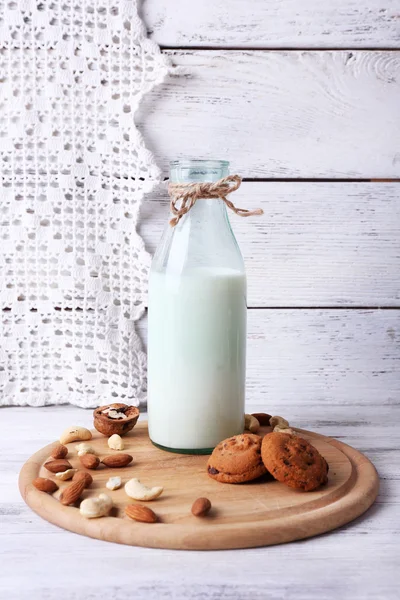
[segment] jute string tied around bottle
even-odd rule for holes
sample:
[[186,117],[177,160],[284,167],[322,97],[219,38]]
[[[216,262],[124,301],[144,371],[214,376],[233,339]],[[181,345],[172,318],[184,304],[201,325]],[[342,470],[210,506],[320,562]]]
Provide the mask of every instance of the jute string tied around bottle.
[[169,183],[168,192],[171,199],[170,204],[170,210],[174,216],[170,221],[170,226],[175,227],[181,218],[193,207],[197,200],[202,199],[221,199],[226,205],[230,209],[239,216],[245,217],[264,214],[262,209],[249,210],[236,207],[227,197],[227,195],[237,190],[240,186],[242,181],[240,176],[236,175],[231,175],[214,182],[186,183]]

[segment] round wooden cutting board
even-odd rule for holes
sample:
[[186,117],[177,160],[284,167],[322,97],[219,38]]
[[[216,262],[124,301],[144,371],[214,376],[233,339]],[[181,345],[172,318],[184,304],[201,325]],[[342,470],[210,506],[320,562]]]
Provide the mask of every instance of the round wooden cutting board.
[[[83,498],[106,492],[115,502],[111,516],[88,520],[81,516],[78,508],[62,506],[57,497],[70,482],[61,482],[41,466],[49,457],[54,444],[48,445],[32,456],[22,468],[19,481],[20,491],[27,504],[37,513],[48,521],[73,532],[99,539],[131,545],[159,548],[210,550],[254,547],[282,543],[309,537],[334,529],[356,518],[369,508],[377,496],[379,483],[375,468],[365,456],[351,447],[336,440],[302,430],[296,430],[317,448],[329,463],[329,481],[327,485],[313,492],[296,491],[266,477],[253,482],[239,485],[221,484],[211,479],[206,472],[207,456],[192,456],[168,453],[153,446],[148,437],[147,423],[141,421],[125,438],[125,451],[133,456],[133,462],[126,468],[114,469],[101,466],[95,471],[90,471],[94,479],[92,486],[84,492]],[[160,498],[147,504],[159,517],[159,523],[147,524],[133,521],[124,515],[124,507],[133,502],[126,496],[123,487],[116,491],[107,491],[105,484],[109,477],[120,475],[123,483],[135,476],[148,486],[164,485],[164,492]],[[55,479],[61,489],[52,496],[34,489],[32,482],[38,475]],[[213,508],[207,517],[197,518],[191,514],[191,504],[199,497],[209,497]],[[108,449],[106,438],[94,431],[91,443],[100,456],[118,452]],[[81,467],[75,448],[79,442],[69,444],[68,459],[74,467]],[[269,432],[270,428],[263,428],[263,433]]]

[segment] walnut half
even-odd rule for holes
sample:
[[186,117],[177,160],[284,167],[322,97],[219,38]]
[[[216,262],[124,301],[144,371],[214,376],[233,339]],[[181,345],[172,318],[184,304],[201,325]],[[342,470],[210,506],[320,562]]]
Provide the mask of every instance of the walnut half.
[[108,437],[117,434],[121,436],[125,435],[127,433],[135,426],[139,416],[139,408],[120,403],[114,403],[109,405],[98,407],[94,412],[94,426],[99,432]]

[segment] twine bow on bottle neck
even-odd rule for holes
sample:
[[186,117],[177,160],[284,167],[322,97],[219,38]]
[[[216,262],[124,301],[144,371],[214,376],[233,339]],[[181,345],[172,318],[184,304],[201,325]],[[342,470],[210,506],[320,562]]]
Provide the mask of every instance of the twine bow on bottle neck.
[[240,216],[245,217],[264,214],[262,209],[249,210],[236,207],[226,196],[235,191],[240,187],[242,181],[240,176],[236,175],[231,175],[214,182],[186,183],[169,183],[168,190],[170,198],[170,210],[174,216],[170,221],[170,226],[175,227],[182,217],[189,212],[198,199],[221,199],[227,207]]

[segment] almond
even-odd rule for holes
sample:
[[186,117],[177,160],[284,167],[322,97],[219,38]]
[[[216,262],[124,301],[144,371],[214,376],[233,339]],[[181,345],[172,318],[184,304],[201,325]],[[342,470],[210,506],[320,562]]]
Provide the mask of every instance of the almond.
[[59,488],[57,484],[52,480],[45,478],[39,477],[35,479],[34,479],[32,483],[33,483],[34,487],[40,491],[45,492],[51,494],[58,490]]
[[72,468],[72,466],[68,460],[64,459],[55,459],[57,460],[52,460],[45,463],[44,466],[47,470],[53,473],[56,473],[65,471]]
[[85,488],[87,488],[92,484],[93,480],[92,476],[87,472],[80,470],[74,474],[74,475],[72,479],[73,482],[82,481],[82,479],[85,483]]
[[252,416],[256,418],[261,426],[269,426],[270,424],[271,415],[270,415],[266,413],[252,413]]
[[54,448],[51,453],[51,456],[55,459],[61,459],[65,458],[68,454],[68,448],[65,446],[61,444],[57,444]]
[[82,479],[72,483],[67,487],[63,490],[60,496],[60,502],[64,505],[70,505],[75,504],[80,497],[83,492],[85,488],[85,481]]
[[191,510],[192,514],[197,517],[202,517],[204,516],[210,511],[211,507],[211,502],[207,498],[201,497],[196,500],[193,504]]
[[89,469],[97,469],[100,463],[100,459],[96,456],[92,454],[88,453],[79,457],[81,462],[83,466]]
[[124,467],[128,465],[133,459],[132,455],[126,454],[121,454],[115,455],[109,455],[104,457],[101,462],[105,465],[109,467],[114,468]]
[[156,515],[150,508],[137,504],[132,504],[125,507],[125,514],[130,518],[140,522],[149,523],[154,523],[158,520]]

